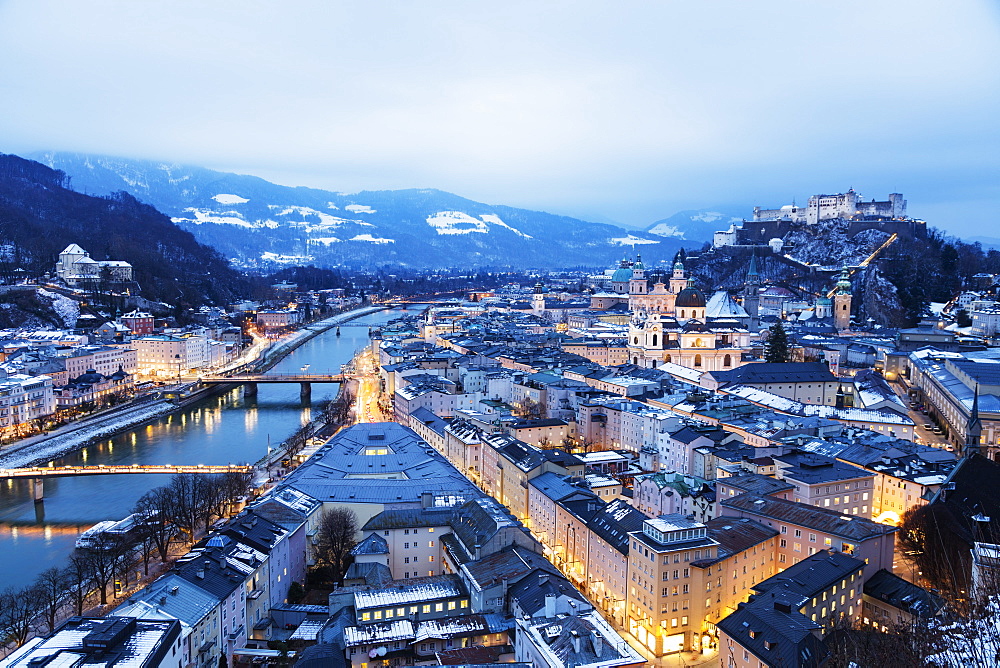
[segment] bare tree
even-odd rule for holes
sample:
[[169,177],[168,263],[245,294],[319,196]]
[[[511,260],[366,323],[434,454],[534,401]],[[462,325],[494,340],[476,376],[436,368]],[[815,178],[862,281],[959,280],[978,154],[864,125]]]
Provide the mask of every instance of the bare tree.
[[331,569],[333,580],[340,584],[346,571],[351,550],[356,543],[355,536],[359,529],[357,516],[353,511],[347,508],[340,507],[330,510],[324,511],[320,519],[317,529],[316,557],[319,564],[327,566]]
[[55,629],[58,613],[67,596],[69,587],[67,572],[57,567],[50,567],[39,574],[35,581],[34,586],[38,595],[44,619],[47,625],[47,631],[51,632]]
[[169,487],[159,487],[146,492],[136,503],[133,512],[141,515],[144,519],[142,531],[155,546],[159,554],[161,561],[167,561],[170,545],[177,531],[173,521],[172,512],[173,508]]
[[86,563],[89,569],[89,577],[94,586],[98,590],[101,606],[108,603],[108,590],[111,585],[122,573],[122,569],[130,565],[132,554],[131,548],[126,541],[117,540],[104,543],[100,549],[86,550]]
[[527,396],[521,401],[516,403],[514,407],[514,414],[524,419],[540,419],[545,417],[546,410],[544,405]]
[[957,603],[963,599],[970,586],[971,566],[971,546],[956,530],[960,524],[945,504],[930,504],[909,509],[903,514],[897,536],[897,542],[900,549],[919,569],[923,578],[933,587],[938,589]]
[[134,549],[137,553],[143,564],[143,574],[149,576],[149,566],[157,546],[154,533],[155,530],[150,523],[139,523],[133,533],[131,539],[131,543]]
[[88,554],[81,551],[74,551],[69,558],[69,564],[65,571],[68,584],[75,608],[75,615],[82,615],[84,607],[93,585]]
[[0,627],[4,644],[13,644],[18,647],[26,641],[33,627],[33,622],[42,608],[38,593],[32,585],[20,588],[12,586],[0,593]]
[[172,477],[171,481],[167,488],[171,504],[170,516],[177,528],[188,535],[188,542],[192,542],[202,515],[200,504],[200,493],[196,476],[179,474]]

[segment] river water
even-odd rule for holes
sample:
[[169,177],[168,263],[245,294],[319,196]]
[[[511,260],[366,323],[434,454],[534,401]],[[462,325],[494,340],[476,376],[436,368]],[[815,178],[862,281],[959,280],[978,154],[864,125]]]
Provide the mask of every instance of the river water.
[[[337,395],[337,385],[313,384],[311,405],[302,405],[297,384],[260,384],[257,399],[244,399],[241,388],[202,401],[182,411],[100,442],[54,462],[58,465],[201,464],[253,463],[266,454],[269,443],[276,445],[308,421],[318,404]],[[0,480],[0,589],[29,582],[41,571],[51,566],[64,566],[79,533],[99,521],[126,517],[136,500],[149,489],[168,483],[169,475],[129,475],[87,476],[45,479],[45,503],[37,505],[32,500],[29,480]],[[378,325],[404,314],[404,310],[387,310],[359,318],[342,327],[339,338],[333,329],[308,341],[271,369],[270,373],[295,373],[308,364],[308,373],[339,373],[340,365],[349,361],[357,350],[368,343],[368,325]]]

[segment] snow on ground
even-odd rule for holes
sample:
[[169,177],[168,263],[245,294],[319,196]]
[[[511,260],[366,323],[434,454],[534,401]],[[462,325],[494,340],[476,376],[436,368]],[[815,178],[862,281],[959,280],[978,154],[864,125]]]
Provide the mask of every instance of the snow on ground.
[[431,227],[435,228],[439,235],[453,235],[473,233],[489,233],[489,226],[494,225],[505,228],[526,239],[531,239],[532,237],[509,225],[493,214],[485,214],[477,218],[463,212],[453,211],[443,211],[428,217],[426,221]]
[[228,212],[215,212],[209,209],[187,208],[184,211],[194,214],[193,218],[174,217],[170,220],[175,223],[187,222],[195,224],[201,224],[208,223],[233,225],[250,228],[258,227],[256,224],[246,221],[239,213],[234,211]]
[[211,198],[221,204],[228,205],[247,203],[249,200],[234,194],[216,194]]
[[169,412],[173,409],[172,405],[160,402],[149,405],[90,424],[86,424],[70,432],[63,432],[48,439],[6,454],[0,455],[0,468],[16,468],[30,466],[38,462],[46,462],[73,451],[82,447],[92,440],[105,438],[117,432],[153,419]]
[[395,243],[395,239],[374,237],[370,234],[362,234],[354,236],[349,240],[353,241],[364,241],[377,244],[382,244]]
[[684,233],[677,227],[673,225],[669,225],[664,223],[660,223],[647,231],[647,233],[658,235],[658,236],[684,238]]
[[690,217],[691,221],[695,221],[708,223],[717,221],[725,217],[725,214],[718,212],[708,211],[695,214]]
[[313,243],[326,245],[330,245],[334,243],[338,243],[342,241],[341,239],[334,237],[318,237],[316,238],[310,238],[308,243]]
[[327,207],[331,209],[336,210],[339,208],[336,204],[332,202],[328,202],[327,205]]
[[931,302],[930,301],[929,306],[930,313],[939,317],[947,305],[947,303]]
[[447,211],[434,214],[426,219],[427,224],[436,229],[438,235],[452,235],[474,233],[489,233],[488,225],[483,221],[462,212],[452,211]]
[[308,262],[314,260],[313,256],[297,255],[287,255],[270,252],[265,252],[261,254],[261,259],[264,261],[269,261],[283,264],[287,264],[301,262]]
[[623,246],[627,245],[636,246],[634,245],[655,244],[659,243],[658,241],[640,238],[630,234],[626,237],[613,238],[609,239],[609,243]]
[[490,224],[498,225],[511,231],[525,239],[529,239],[534,238],[530,235],[526,234],[502,221],[499,217],[493,214],[486,214],[479,217],[484,221]]
[[376,213],[376,210],[367,205],[352,204],[344,207],[345,209],[354,213]]
[[374,227],[372,223],[365,221],[341,218],[305,206],[297,206],[267,205],[271,209],[276,211],[275,216],[286,217],[296,215],[304,218],[315,216],[320,220],[319,225],[307,220],[293,221],[285,221],[285,224],[296,224],[305,226],[306,232],[335,229],[340,226],[350,224]]
[[43,289],[38,290],[39,295],[52,299],[52,304],[53,308],[62,321],[65,326],[70,329],[74,328],[81,312],[78,302],[61,294],[47,291]]

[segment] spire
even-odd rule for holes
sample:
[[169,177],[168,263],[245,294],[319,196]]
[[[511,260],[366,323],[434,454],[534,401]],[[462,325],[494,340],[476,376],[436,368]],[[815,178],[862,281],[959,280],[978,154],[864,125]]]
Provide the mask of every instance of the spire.
[[754,250],[751,256],[750,264],[747,272],[746,283],[748,285],[759,285],[760,281],[760,276],[757,264],[756,251]]

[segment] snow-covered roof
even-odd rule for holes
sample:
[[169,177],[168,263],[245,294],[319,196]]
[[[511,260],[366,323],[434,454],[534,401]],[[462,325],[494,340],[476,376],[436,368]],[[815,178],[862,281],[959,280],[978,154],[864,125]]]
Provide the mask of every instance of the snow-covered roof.
[[450,578],[435,578],[431,581],[424,581],[409,585],[393,586],[370,591],[355,592],[355,608],[359,611],[367,609],[438,600],[461,596],[462,592],[456,581]]

